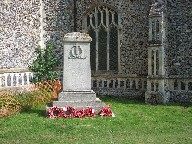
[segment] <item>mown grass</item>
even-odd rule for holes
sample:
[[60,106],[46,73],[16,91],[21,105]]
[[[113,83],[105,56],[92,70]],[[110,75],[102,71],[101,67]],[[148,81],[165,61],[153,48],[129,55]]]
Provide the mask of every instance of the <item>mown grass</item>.
[[76,119],[51,119],[45,116],[44,111],[45,107],[43,105],[32,109],[28,111],[22,112],[10,117],[0,119],[0,143],[29,144],[35,143],[42,144],[65,144],[71,143],[76,144],[98,144],[96,143],[105,144],[152,144],[192,144],[192,106],[189,105],[185,107],[178,105],[171,105],[165,106],[159,105],[157,106],[147,105],[141,102],[130,100],[125,99],[105,98],[101,99],[106,103],[112,104],[111,110],[112,109],[116,116],[115,118],[109,117],[100,117]]

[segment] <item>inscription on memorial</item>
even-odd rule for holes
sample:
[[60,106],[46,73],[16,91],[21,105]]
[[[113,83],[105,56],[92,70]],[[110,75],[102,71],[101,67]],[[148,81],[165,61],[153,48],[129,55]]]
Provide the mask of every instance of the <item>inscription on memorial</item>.
[[68,59],[86,59],[86,56],[85,58],[84,53],[81,47],[79,46],[73,46],[70,50]]

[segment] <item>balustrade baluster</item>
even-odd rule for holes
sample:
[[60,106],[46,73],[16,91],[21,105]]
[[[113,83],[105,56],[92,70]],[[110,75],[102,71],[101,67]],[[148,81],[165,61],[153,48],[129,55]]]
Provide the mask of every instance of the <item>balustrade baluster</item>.
[[0,87],[2,87],[2,74],[0,74]]
[[7,87],[8,85],[7,80],[9,73],[7,74],[5,73],[4,75],[5,79],[4,80],[5,82],[4,83],[5,85],[3,86]]
[[27,81],[27,85],[29,85],[30,84],[29,77],[30,76],[30,72],[26,72]]
[[[31,76],[31,80],[33,78],[33,74],[34,73],[30,72]],[[31,83],[30,81],[29,85]]]
[[15,74],[16,78],[16,86],[19,86],[19,73],[17,73]]
[[14,73],[10,73],[11,79],[11,86],[13,86],[13,81]]
[[21,84],[23,87],[24,83],[24,74],[26,73],[21,73],[21,78],[22,82]]

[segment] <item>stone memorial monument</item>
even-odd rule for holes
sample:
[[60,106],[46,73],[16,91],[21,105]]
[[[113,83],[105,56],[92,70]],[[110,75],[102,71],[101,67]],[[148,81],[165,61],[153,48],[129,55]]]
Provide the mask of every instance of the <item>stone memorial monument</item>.
[[92,90],[91,89],[91,78],[90,57],[90,43],[92,39],[91,38],[88,34],[76,32],[72,32],[74,33],[69,33],[64,36],[64,56],[63,77],[63,88],[61,93],[59,94],[58,101],[53,101],[53,106],[61,107],[72,106],[77,109],[82,108],[90,107],[95,109],[97,113],[98,113],[101,108],[107,106],[103,103],[102,103],[100,99],[96,98],[96,93]]

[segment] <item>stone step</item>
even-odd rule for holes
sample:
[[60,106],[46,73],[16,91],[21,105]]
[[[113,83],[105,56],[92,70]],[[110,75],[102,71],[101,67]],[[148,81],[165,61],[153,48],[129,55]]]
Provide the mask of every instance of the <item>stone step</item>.
[[61,92],[59,95],[59,99],[57,100],[62,101],[92,101],[96,100],[96,93],[93,91],[87,91],[73,92],[75,91],[71,92],[69,92],[63,91],[65,92]]
[[64,107],[68,106],[72,106],[76,108],[77,107],[85,108],[90,107],[99,107],[97,106],[101,107],[105,107],[106,105],[102,102],[100,100],[96,100],[94,101],[53,101],[53,106]]

